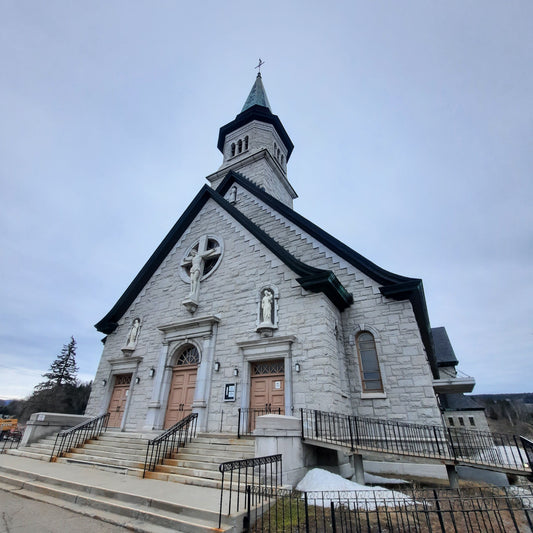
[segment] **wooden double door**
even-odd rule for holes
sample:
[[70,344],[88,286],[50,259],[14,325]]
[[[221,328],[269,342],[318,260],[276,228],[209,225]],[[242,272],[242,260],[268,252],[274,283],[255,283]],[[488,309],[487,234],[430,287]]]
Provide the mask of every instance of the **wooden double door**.
[[115,376],[114,388],[113,389],[109,405],[108,411],[110,415],[108,423],[108,427],[120,428],[121,426],[127,400],[132,377],[132,373],[128,374],[119,374]]
[[196,385],[197,369],[197,364],[191,365],[182,365],[174,367],[172,374],[172,379],[165,419],[164,424],[165,429],[169,428],[191,413]]

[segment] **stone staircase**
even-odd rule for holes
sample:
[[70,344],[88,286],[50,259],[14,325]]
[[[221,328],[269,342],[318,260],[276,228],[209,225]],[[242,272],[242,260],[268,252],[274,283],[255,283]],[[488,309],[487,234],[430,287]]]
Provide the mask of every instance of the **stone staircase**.
[[237,439],[235,435],[219,434],[199,434],[192,442],[188,443],[186,447],[180,448],[178,453],[165,460],[162,465],[157,466],[155,472],[146,472],[146,477],[163,480],[214,488],[220,488],[222,476],[219,471],[219,465],[224,462],[250,458],[254,457],[255,447],[255,440],[243,438]]
[[[148,439],[153,439],[157,434],[125,433],[109,430],[97,439],[88,441],[84,446],[73,450],[56,460],[56,464],[49,462],[56,438],[55,434],[27,447],[11,450],[6,454],[23,465],[16,464],[10,465],[6,456],[4,461],[0,461],[0,489],[29,498],[58,506],[111,523],[124,526],[133,531],[160,533],[175,531],[195,533],[213,531],[237,532],[242,529],[235,524],[242,523],[242,513],[223,518],[221,530],[217,529],[220,498],[221,475],[218,469],[222,462],[254,457],[255,444],[253,439],[237,439],[235,435],[219,434],[200,434],[152,472],[146,472],[146,479],[142,479]],[[133,477],[116,476],[110,472],[125,474]],[[40,460],[39,466],[34,462]]]
[[[139,533],[166,533],[175,532],[198,533],[237,533],[242,530],[243,513],[222,517],[222,527],[218,530],[218,511],[219,491],[202,487],[192,487],[145,479],[127,478],[99,470],[92,470],[74,465],[56,464],[40,462],[37,469],[32,465],[35,461],[21,457],[0,457],[0,502],[4,492],[56,506]],[[105,528],[95,526],[95,530],[102,532]]]
[[[235,435],[221,434],[200,434],[175,454],[156,467],[155,472],[145,472],[148,478],[214,488],[219,488],[221,484],[221,475],[218,469],[221,463],[241,459],[254,457],[255,447],[254,439],[245,438],[237,439]],[[147,441],[158,435],[157,433],[130,433],[108,430],[97,439],[88,441],[83,447],[74,449],[57,459],[57,462],[89,466],[139,477],[143,476],[144,464],[146,453]],[[54,435],[46,438],[27,447],[11,450],[10,454],[46,461],[50,459],[56,437]]]

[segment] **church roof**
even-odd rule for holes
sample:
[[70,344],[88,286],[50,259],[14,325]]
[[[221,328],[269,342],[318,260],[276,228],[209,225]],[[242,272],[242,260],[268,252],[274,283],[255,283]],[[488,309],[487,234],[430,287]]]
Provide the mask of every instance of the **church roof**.
[[441,405],[445,410],[459,411],[476,410],[484,410],[484,407],[477,402],[471,397],[465,395],[461,393],[449,393],[447,394],[439,394],[439,397]]
[[323,292],[341,311],[353,303],[353,297],[340,282],[332,271],[318,268],[306,264],[298,260],[271,237],[225,199],[220,193],[205,185],[197,195],[117,302],[105,317],[95,325],[97,330],[107,334],[112,333],[116,328],[119,320],[129,307],[199,212],[209,199],[213,200],[224,209],[238,222],[249,231],[287,266],[300,277],[296,279],[304,289],[313,292]]
[[269,102],[262,82],[262,78],[260,73],[258,73],[255,82],[241,111],[242,112],[251,107],[255,105],[259,105],[267,108],[271,110]]
[[435,347],[435,356],[439,367],[452,366],[456,366],[459,362],[456,357],[452,346],[446,331],[445,327],[436,327],[431,329]]

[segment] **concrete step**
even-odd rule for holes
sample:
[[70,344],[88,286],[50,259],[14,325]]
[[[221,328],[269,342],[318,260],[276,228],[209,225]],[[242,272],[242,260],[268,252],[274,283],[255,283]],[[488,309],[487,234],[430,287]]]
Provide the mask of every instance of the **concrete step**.
[[221,473],[217,470],[194,469],[192,468],[172,466],[172,465],[163,464],[157,466],[156,471],[166,473],[180,475],[189,477],[193,477],[205,479],[221,479]]
[[27,448],[20,448],[18,449],[12,449],[7,451],[7,454],[16,456],[25,457],[37,460],[49,462],[50,460],[50,454],[46,454],[32,451]]
[[199,448],[193,445],[189,445],[184,447],[180,447],[178,453],[189,456],[206,457],[220,457],[227,461],[240,459],[246,457],[254,457],[254,451],[232,450],[233,449],[223,450],[216,448]]
[[[190,533],[211,532],[218,526],[218,514],[213,511],[145,497],[138,495],[86,485],[8,468],[0,468],[0,489],[12,492],[29,498],[58,506],[136,531],[158,533],[177,531]],[[234,524],[223,520],[222,531],[229,532],[237,531]]]
[[175,459],[165,459],[163,463],[165,465],[176,467],[182,467],[187,468],[208,470],[219,471],[219,467],[220,463],[216,462],[202,461],[191,461],[180,459]]
[[156,471],[152,472],[145,472],[145,478],[171,482],[189,485],[193,485],[203,487],[219,489],[221,488],[221,481],[209,478],[201,478],[192,476],[188,476],[180,474]]
[[84,455],[89,455],[93,456],[106,457],[111,460],[115,459],[122,460],[128,460],[140,462],[144,462],[146,454],[144,453],[134,453],[128,452],[124,450],[117,450],[111,451],[108,449],[103,449],[96,446],[92,447],[85,446],[82,448],[76,448],[70,451],[69,453]]
[[216,443],[198,442],[194,440],[188,444],[183,448],[193,448],[199,450],[205,450],[210,451],[215,450],[218,452],[224,451],[229,451],[239,453],[249,453],[255,449],[254,447],[246,446],[235,445],[230,443]]
[[148,440],[131,440],[123,439],[105,438],[103,437],[98,439],[92,439],[86,442],[88,444],[92,444],[102,446],[118,448],[123,449],[146,449],[147,443],[148,445]]
[[141,462],[135,460],[131,460],[127,458],[121,459],[111,458],[101,455],[92,455],[84,453],[76,453],[73,451],[65,454],[61,457],[66,458],[87,463],[107,464],[119,467],[137,469],[144,467],[144,460]]

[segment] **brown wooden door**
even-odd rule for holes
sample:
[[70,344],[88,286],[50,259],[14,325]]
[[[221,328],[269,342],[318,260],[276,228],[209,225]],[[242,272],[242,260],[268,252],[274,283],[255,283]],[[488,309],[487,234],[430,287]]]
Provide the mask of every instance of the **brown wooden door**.
[[164,426],[165,430],[170,427],[192,412],[192,406],[196,384],[197,369],[197,365],[180,365],[173,368],[172,381],[170,391]]
[[252,431],[255,427],[255,418],[263,414],[284,414],[285,397],[284,384],[284,360],[257,362],[252,365],[250,403],[249,431]]
[[132,374],[121,374],[115,376],[115,382],[108,410],[110,414],[108,425],[108,427],[121,427],[122,420],[124,412],[131,381]]

